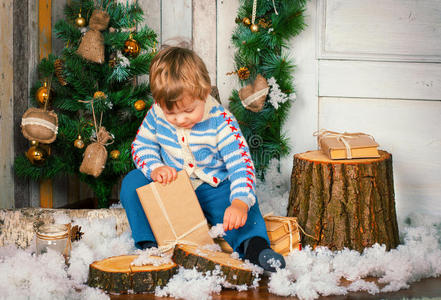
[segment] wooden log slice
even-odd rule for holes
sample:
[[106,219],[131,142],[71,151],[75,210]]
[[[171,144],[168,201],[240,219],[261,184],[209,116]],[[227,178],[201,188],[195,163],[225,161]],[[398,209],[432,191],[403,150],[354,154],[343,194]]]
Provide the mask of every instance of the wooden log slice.
[[125,293],[132,292],[136,293],[149,292],[153,292],[157,286],[163,286],[167,284],[169,280],[177,271],[177,265],[174,263],[163,264],[159,266],[150,265],[138,266],[131,266],[132,261],[138,257],[137,255],[125,255],[107,258],[99,261],[96,261],[90,265],[89,270],[88,285],[92,287],[96,287],[111,293]]
[[242,260],[233,258],[227,253],[208,250],[195,246],[178,244],[175,248],[172,258],[174,262],[186,268],[190,269],[194,267],[201,272],[213,271],[218,266],[219,266],[226,279],[226,281],[234,285],[244,285],[242,284],[250,285],[254,282],[255,276],[252,271]]
[[295,154],[294,159],[288,209],[287,215],[297,217],[300,226],[309,234],[315,237],[315,239],[302,234],[302,245],[321,246],[326,246],[333,250],[339,250],[345,247],[361,251],[365,248],[377,243],[386,245],[387,249],[395,248],[399,243],[398,229],[394,196],[392,157],[388,152],[380,151],[380,158],[370,159],[331,160],[320,151],[310,151],[305,153]]

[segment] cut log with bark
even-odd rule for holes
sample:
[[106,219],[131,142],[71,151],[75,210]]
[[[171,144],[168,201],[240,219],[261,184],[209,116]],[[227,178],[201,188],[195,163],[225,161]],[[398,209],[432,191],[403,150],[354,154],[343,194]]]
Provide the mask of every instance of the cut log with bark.
[[339,250],[345,247],[359,251],[376,243],[383,244],[389,249],[397,247],[399,243],[399,237],[395,205],[392,160],[392,155],[384,151],[380,151],[380,158],[371,159],[332,160],[319,151],[310,151],[305,153],[295,154],[294,159],[288,209],[287,215],[297,217],[299,224],[307,234],[313,236],[302,235],[302,245],[319,246],[326,246],[333,250]]
[[256,277],[251,268],[245,264],[242,260],[233,258],[230,254],[222,252],[213,251],[196,246],[179,244],[175,248],[172,258],[174,262],[188,269],[196,268],[199,271],[204,273],[215,270],[218,265],[219,267],[225,277],[225,280],[231,284],[236,285],[251,285]]
[[92,287],[96,287],[111,293],[135,293],[154,292],[157,286],[161,287],[166,285],[170,279],[177,271],[177,265],[173,262],[156,266],[152,265],[136,266],[130,264],[139,256],[135,255],[125,255],[107,258],[99,261],[96,261],[90,265],[89,270],[88,285]]
[[30,246],[35,236],[36,229],[43,223],[54,223],[54,219],[58,216],[66,216],[72,220],[79,218],[86,218],[90,220],[94,219],[115,218],[115,228],[118,235],[129,229],[129,225],[124,208],[100,209],[54,209],[32,208],[23,208],[21,209],[0,209],[0,247],[8,245],[14,245],[21,248],[26,248]]

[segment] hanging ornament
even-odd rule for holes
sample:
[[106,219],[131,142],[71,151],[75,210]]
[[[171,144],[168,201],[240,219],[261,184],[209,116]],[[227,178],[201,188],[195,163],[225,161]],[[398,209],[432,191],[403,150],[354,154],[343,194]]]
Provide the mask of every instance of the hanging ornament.
[[58,59],[55,60],[54,65],[55,70],[55,74],[60,84],[63,86],[67,85],[67,83],[63,76],[64,64],[63,60],[58,58]]
[[116,149],[114,151],[113,149],[110,153],[110,157],[115,160],[117,160],[118,159],[120,155],[120,151]]
[[94,94],[93,98],[96,99],[100,99],[102,98],[107,99],[107,97],[105,93],[101,91],[96,91]]
[[81,135],[78,135],[77,139],[74,142],[74,147],[79,148],[77,149],[81,149],[84,148],[85,144],[83,140],[82,139]]
[[243,24],[247,26],[249,26],[251,24],[251,20],[247,17],[246,17],[242,19]]
[[39,143],[35,141],[32,141],[32,145],[31,146],[26,153],[26,156],[31,163],[36,166],[41,166],[45,163],[47,158],[48,158],[48,153],[46,149],[42,147],[40,147]]
[[44,85],[38,89],[36,93],[36,99],[38,103],[40,106],[44,106],[46,102],[51,102],[52,99],[47,82],[46,81],[42,84]]
[[81,9],[79,14],[77,18],[75,20],[75,25],[80,28],[85,27],[86,25],[86,21],[84,17],[82,17],[81,13]]
[[154,55],[157,51],[156,45],[156,41],[154,41],[153,48],[152,49],[152,53],[154,53]]
[[35,141],[48,144],[53,142],[56,138],[58,131],[58,117],[56,113],[52,111],[48,111],[39,108],[31,107],[23,114],[21,125],[23,134],[25,138],[31,141]]
[[101,32],[106,29],[110,20],[110,17],[107,12],[99,9],[95,9],[92,14],[89,20],[89,29],[83,36],[78,49],[77,53],[85,59],[95,63],[103,64],[105,60],[104,53],[104,38]]
[[258,32],[259,28],[257,24],[255,24],[256,14],[257,4],[257,0],[254,0],[253,3],[252,17],[250,29],[253,32]]
[[140,49],[138,42],[134,39],[133,40],[132,34],[130,34],[129,39],[125,41],[124,45],[123,54],[126,56],[130,57],[135,58],[139,55]]
[[241,67],[237,72],[238,76],[241,80],[245,80],[249,78],[250,74],[250,72],[248,68],[246,67]]
[[[89,144],[85,150],[83,160],[79,169],[80,172],[85,174],[94,176],[95,178],[99,177],[103,170],[104,170],[107,159],[108,154],[105,146],[110,145],[113,141],[114,137],[101,125],[102,121],[103,113],[101,115],[99,125],[97,123],[93,104],[94,100],[93,99],[89,101],[78,100],[79,102],[86,103],[91,103],[92,113],[94,124],[96,136],[92,139],[93,143]],[[106,143],[110,140],[113,140],[109,143]]]
[[145,109],[146,105],[145,101],[141,99],[139,100],[138,100],[134,103],[134,107],[137,111],[141,111]]
[[255,81],[251,84],[244,87],[239,90],[239,97],[241,100],[244,107],[250,111],[257,112],[261,111],[265,103],[266,98],[269,91],[269,87],[266,79],[262,75],[258,74],[256,77]]

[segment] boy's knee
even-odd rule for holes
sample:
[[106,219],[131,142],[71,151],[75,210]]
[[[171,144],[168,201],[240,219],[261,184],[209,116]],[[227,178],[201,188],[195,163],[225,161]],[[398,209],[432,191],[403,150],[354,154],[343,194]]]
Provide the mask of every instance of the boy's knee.
[[120,197],[121,202],[124,204],[124,200],[125,201],[133,195],[133,193],[136,193],[136,189],[140,187],[149,183],[149,180],[145,177],[143,173],[137,169],[131,171],[123,178],[121,186]]

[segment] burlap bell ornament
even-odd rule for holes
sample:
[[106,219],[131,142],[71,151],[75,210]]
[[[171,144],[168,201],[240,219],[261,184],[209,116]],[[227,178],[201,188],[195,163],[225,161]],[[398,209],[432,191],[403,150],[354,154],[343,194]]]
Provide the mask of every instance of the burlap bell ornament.
[[266,79],[261,75],[259,73],[253,83],[248,85],[244,87],[239,90],[239,97],[244,107],[249,110],[254,112],[258,112],[262,110],[265,103],[266,97],[269,91],[269,87]]
[[82,173],[94,176],[95,178],[99,176],[102,172],[104,170],[108,154],[105,147],[107,142],[112,138],[110,134],[106,131],[105,127],[100,126],[98,131],[96,140],[93,144],[88,145],[85,151],[83,160],[79,169]]
[[35,141],[46,144],[52,143],[56,138],[58,131],[58,118],[57,114],[53,111],[47,111],[44,109],[39,108],[31,107],[23,115],[21,124],[22,132],[25,138],[31,141]]
[[110,20],[110,17],[107,12],[103,11],[104,10],[95,9],[92,14],[89,21],[89,30],[85,34],[82,39],[77,52],[80,55],[85,59],[97,63],[104,63],[105,60],[104,55],[104,38],[101,32],[107,28]]

